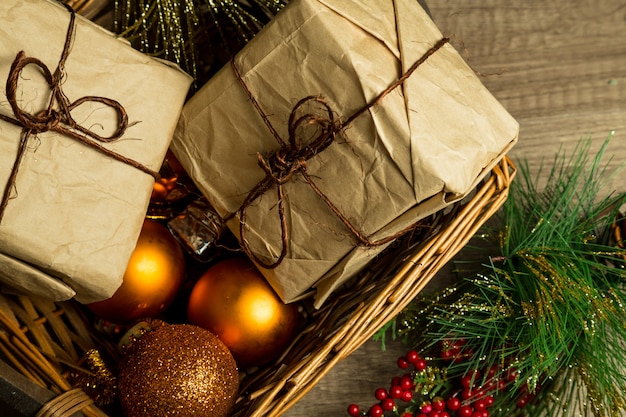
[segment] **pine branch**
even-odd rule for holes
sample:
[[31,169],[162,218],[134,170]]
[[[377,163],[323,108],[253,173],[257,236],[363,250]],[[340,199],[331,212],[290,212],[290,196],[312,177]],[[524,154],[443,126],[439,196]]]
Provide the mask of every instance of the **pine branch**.
[[[461,281],[432,300],[417,301],[403,313],[397,332],[409,343],[423,351],[431,350],[436,346],[460,347],[447,370],[451,379],[477,369],[497,369],[496,379],[507,380],[511,388],[498,398],[497,408],[504,417],[510,415],[520,401],[533,397],[541,406],[529,406],[528,411],[554,417],[562,415],[563,410],[586,410],[598,416],[610,416],[626,407],[626,329],[623,313],[626,301],[624,263],[624,252],[608,239],[610,228],[626,199],[626,193],[604,194],[604,185],[612,173],[603,161],[609,140],[605,142],[598,153],[590,157],[590,141],[584,139],[569,157],[562,152],[556,155],[543,185],[539,184],[544,173],[531,173],[527,163],[522,161],[518,164],[520,173],[497,219],[496,226],[480,235],[493,238],[495,248],[500,251],[484,265],[484,272]],[[516,378],[507,378],[513,371]]]

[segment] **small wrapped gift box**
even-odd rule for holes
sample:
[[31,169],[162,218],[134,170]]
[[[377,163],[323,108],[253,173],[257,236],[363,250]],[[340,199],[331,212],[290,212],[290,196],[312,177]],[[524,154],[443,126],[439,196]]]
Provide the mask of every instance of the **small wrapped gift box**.
[[120,285],[143,223],[154,181],[166,153],[192,79],[174,66],[141,54],[111,33],[73,13],[57,2],[44,0],[5,0],[0,3],[0,79],[7,84],[0,98],[0,188],[4,195],[0,209],[0,279],[15,289],[59,300],[74,297],[82,302],[92,302],[110,297]]
[[294,0],[225,67],[186,104],[171,148],[201,190],[239,238],[243,247],[286,303],[293,301],[315,289],[317,307],[330,293],[373,259],[388,243],[426,217],[465,197],[516,142],[519,125],[487,90],[415,0]]

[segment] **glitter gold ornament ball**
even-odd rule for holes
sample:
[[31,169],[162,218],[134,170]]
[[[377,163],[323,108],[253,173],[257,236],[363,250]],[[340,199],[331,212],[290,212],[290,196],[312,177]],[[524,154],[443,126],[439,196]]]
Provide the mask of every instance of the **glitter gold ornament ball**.
[[146,333],[128,347],[119,364],[118,386],[120,402],[126,417],[184,417],[203,416],[226,417],[231,410],[236,398],[239,384],[239,377],[236,364],[229,350],[217,337],[207,330],[188,324],[166,324]]
[[188,321],[192,324],[205,328],[218,336],[226,345],[232,353],[241,368],[264,364],[280,355],[292,341],[298,321],[298,310],[296,304],[285,304],[277,295],[259,271],[247,257],[240,256],[221,261],[213,265],[202,275],[194,286],[189,298],[188,309]]
[[86,305],[86,306],[100,318],[114,322],[125,323],[144,318],[157,316],[172,303],[182,283],[186,270],[184,255],[182,249],[176,240],[166,227],[156,221],[145,219],[136,246],[131,256],[121,285],[111,298]]

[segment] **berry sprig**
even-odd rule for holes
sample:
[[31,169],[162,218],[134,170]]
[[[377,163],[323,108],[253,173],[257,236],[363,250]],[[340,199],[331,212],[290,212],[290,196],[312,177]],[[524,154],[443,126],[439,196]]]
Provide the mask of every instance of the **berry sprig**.
[[[380,417],[384,416],[386,412],[394,412],[396,415],[400,415],[398,406],[400,402],[407,405],[407,410],[411,409],[410,405],[414,405],[414,398],[416,391],[420,389],[423,384],[419,381],[425,380],[428,366],[426,360],[421,357],[415,350],[409,350],[406,355],[397,359],[397,367],[406,372],[403,375],[392,378],[389,388],[377,388],[374,393],[377,403],[373,404],[367,411],[363,410],[356,404],[352,404],[348,406],[348,415],[352,417],[358,417],[362,416],[373,417]],[[412,417],[412,413],[406,410],[400,417]]]
[[[608,178],[613,177],[609,164],[602,161],[608,150],[608,139],[594,156],[591,140],[582,140],[571,155],[557,153],[548,171],[530,172],[528,162],[522,160],[506,201],[501,210],[464,250],[459,280],[440,290],[417,297],[395,318],[383,326],[376,336],[384,345],[386,332],[400,337],[404,344],[426,356],[429,363],[424,371],[411,373],[416,386],[411,403],[405,404],[395,401],[396,409],[385,414],[399,417],[441,415],[455,417],[501,417],[583,415],[607,417],[626,411],[626,351],[623,347],[626,339],[623,313],[626,297],[624,285],[625,229],[620,211],[626,203],[626,192],[604,194]],[[426,376],[436,366],[445,372],[446,380],[429,381]],[[350,417],[381,415],[350,406]],[[410,366],[408,356],[399,360],[400,367]]]
[[[446,368],[432,366],[428,361],[437,361],[438,359],[427,360],[414,350],[409,350],[405,355],[398,358],[397,367],[404,372],[401,376],[393,377],[388,389],[380,387],[373,392],[377,402],[367,409],[363,409],[356,404],[349,404],[347,412],[350,417],[382,417],[389,415],[404,417],[490,417],[490,410],[494,405],[496,396],[506,389],[510,389],[519,376],[515,368],[511,366],[492,366],[487,369],[472,369],[455,378],[448,378]],[[460,363],[459,357],[468,358],[468,351],[463,349],[465,343],[442,346],[439,358],[445,362]],[[524,408],[534,397],[524,384],[518,398],[517,409]]]

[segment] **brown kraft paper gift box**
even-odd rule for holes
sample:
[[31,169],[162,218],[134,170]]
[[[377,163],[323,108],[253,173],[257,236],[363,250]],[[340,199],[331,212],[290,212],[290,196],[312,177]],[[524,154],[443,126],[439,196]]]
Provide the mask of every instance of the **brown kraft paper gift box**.
[[517,141],[518,124],[488,91],[415,0],[294,0],[185,105],[171,148],[219,214],[227,218],[229,226],[283,300],[289,303],[315,290],[317,307],[337,287],[365,266],[386,244],[368,245],[387,241],[419,220],[465,197]]
[[72,24],[70,11],[57,2],[45,0],[3,0],[0,5],[0,80],[8,86],[0,97],[0,181],[5,196],[0,225],[0,279],[12,289],[57,300],[74,297],[83,303],[109,298],[119,286],[142,226],[153,185],[153,174],[159,170],[168,147],[192,79],[173,65],[145,56],[109,32],[79,16]]

